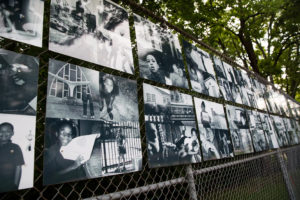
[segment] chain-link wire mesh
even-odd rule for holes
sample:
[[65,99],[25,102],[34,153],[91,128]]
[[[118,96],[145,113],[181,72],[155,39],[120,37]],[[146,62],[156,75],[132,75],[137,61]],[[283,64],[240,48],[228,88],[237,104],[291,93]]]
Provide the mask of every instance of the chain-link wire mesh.
[[[34,181],[34,187],[30,189],[5,193],[0,194],[0,199],[82,199],[86,198],[111,199],[222,199],[289,199],[290,197],[286,181],[289,181],[293,190],[295,197],[300,198],[300,155],[300,147],[298,146],[288,148],[283,150],[259,153],[255,153],[219,160],[209,161],[191,165],[184,165],[159,168],[149,168],[145,130],[143,92],[143,82],[149,83],[153,85],[162,86],[167,89],[174,89],[174,87],[162,85],[148,80],[144,80],[139,77],[137,66],[136,46],[134,40],[134,34],[131,35],[133,39],[132,47],[135,60],[136,74],[132,75],[96,65],[88,62],[55,53],[48,50],[50,0],[46,0],[45,3],[43,48],[39,48],[17,42],[7,39],[1,39],[0,43],[0,47],[9,50],[37,57],[40,61],[38,95],[36,133]],[[140,126],[143,160],[143,167],[141,171],[133,173],[104,177],[61,184],[43,186],[43,169],[44,135],[47,89],[48,67],[48,59],[50,58],[63,61],[131,79],[137,80],[138,86],[138,94]],[[223,100],[205,96],[185,89],[178,89],[182,92],[190,94],[197,97],[206,99],[225,104],[234,104]],[[288,173],[288,180],[285,180],[282,165],[284,165]],[[133,32],[133,23],[131,17],[131,31]],[[248,109],[253,109],[246,106],[242,106]]]

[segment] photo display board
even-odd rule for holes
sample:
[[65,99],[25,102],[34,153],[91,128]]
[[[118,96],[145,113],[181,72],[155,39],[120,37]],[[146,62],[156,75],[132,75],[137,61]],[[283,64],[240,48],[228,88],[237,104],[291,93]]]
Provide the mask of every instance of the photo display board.
[[234,150],[235,155],[237,155],[251,153],[254,151],[252,143],[252,141],[249,129],[249,124],[247,120],[247,115],[246,110],[242,108],[229,105],[226,105],[226,107],[227,117],[231,134]]
[[267,111],[267,107],[265,101],[265,95],[266,89],[265,85],[261,83],[257,80],[251,77],[250,76],[251,83],[252,81],[252,86],[254,94],[254,98],[256,99],[257,107],[259,109],[265,111]]
[[292,145],[299,144],[299,139],[296,133],[296,124],[295,126],[294,121],[288,118],[283,118],[283,121],[286,129],[287,137],[289,141],[289,144]]
[[80,1],[66,0],[62,1],[52,0],[51,2],[49,42],[49,49],[56,52],[108,67],[114,69],[132,74],[134,73],[133,61],[129,29],[128,14],[126,10],[112,2],[107,0],[96,0]]
[[194,97],[195,106],[196,110],[196,113],[200,135],[200,140],[202,149],[203,159],[206,160],[220,159],[222,158],[233,157],[233,148],[230,135],[228,129],[225,117],[224,108],[222,104],[220,104]]
[[242,104],[242,98],[240,92],[239,86],[237,84],[237,80],[235,77],[233,68],[229,65],[224,62],[223,62],[218,58],[214,56],[213,59],[214,63],[214,67],[218,80],[219,85],[221,92],[222,95],[225,100],[237,103]]
[[289,141],[287,137],[286,131],[283,120],[281,117],[273,115],[270,115],[275,131],[277,135],[278,142],[280,147],[288,146],[289,145]]
[[136,81],[131,80],[96,71],[75,65],[55,60],[50,60],[49,63],[45,137],[44,170],[44,185],[98,177],[112,175],[122,173],[127,173],[141,170],[142,166],[142,154],[140,137],[139,118]]
[[278,93],[278,97],[277,101],[278,101],[277,103],[282,114],[288,117],[291,117],[291,114],[288,108],[288,105],[286,97],[282,94]]
[[184,40],[183,41],[183,46],[189,73],[190,80],[192,88],[194,91],[210,96],[218,98],[220,97],[220,91],[216,78],[213,66],[213,63],[209,54],[203,50],[200,49]]
[[273,124],[269,115],[270,114],[263,113],[259,113],[262,124],[263,129],[265,133],[266,139],[269,149],[275,149],[279,147],[278,140],[277,142],[277,137]]
[[197,136],[198,132],[196,128],[195,116],[192,98],[190,95],[184,94],[177,91],[172,91],[143,83],[144,98],[144,102],[145,124],[149,165],[152,169],[154,167],[169,166],[183,164],[197,163],[201,161],[200,144]]
[[261,117],[259,113],[255,111],[249,110],[247,110],[247,114],[250,130],[251,136],[252,134],[252,138],[254,149],[257,153],[258,152],[264,151],[269,149],[268,142],[267,142],[261,121]]
[[163,28],[137,15],[134,15],[134,23],[136,35],[137,49],[139,63],[140,77],[168,85],[170,85],[185,88],[189,88],[185,70],[182,56],[181,49],[177,35],[172,34],[169,30]]
[[33,187],[34,169],[34,153],[35,141],[36,117],[37,95],[39,60],[34,57],[16,53],[6,50],[0,49],[0,84],[1,88],[0,93],[1,96],[0,101],[0,181],[0,192],[4,192],[28,188]]
[[241,69],[233,68],[237,84],[240,90],[240,95],[242,100],[242,104],[255,108],[257,108],[257,103],[256,101],[253,86],[252,88],[253,83],[252,83],[250,78],[245,70]]
[[300,120],[300,105],[299,105],[293,101],[289,99],[287,100],[288,102],[288,106],[291,116],[295,118],[299,118],[297,119]]
[[0,36],[3,37],[21,42],[40,47],[42,47],[43,18],[44,14],[44,0],[3,0],[0,4],[0,13],[1,11],[0,20]]
[[296,135],[297,133],[299,144],[300,142],[300,123],[298,121],[294,120],[292,120],[296,128]]
[[280,109],[278,106],[276,101],[278,101],[277,96],[277,94],[273,89],[271,85],[268,85],[267,87],[266,100],[268,111],[271,113],[277,114],[281,114]]

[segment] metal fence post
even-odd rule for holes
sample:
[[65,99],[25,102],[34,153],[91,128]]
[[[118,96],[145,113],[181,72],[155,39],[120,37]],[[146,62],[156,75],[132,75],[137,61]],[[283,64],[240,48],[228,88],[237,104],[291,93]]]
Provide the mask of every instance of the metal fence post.
[[193,173],[193,170],[191,166],[192,165],[188,165],[186,168],[187,180],[188,184],[189,194],[191,200],[197,200],[197,195],[196,190],[195,181]]
[[278,161],[280,165],[281,171],[283,175],[286,187],[288,191],[290,199],[293,200],[297,199],[295,197],[295,196],[291,183],[289,177],[286,165],[283,158],[281,151],[278,149],[276,154],[277,156]]

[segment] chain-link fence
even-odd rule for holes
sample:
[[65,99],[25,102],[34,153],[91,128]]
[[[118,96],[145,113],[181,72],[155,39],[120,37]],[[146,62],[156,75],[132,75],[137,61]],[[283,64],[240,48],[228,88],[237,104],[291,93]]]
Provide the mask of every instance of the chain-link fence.
[[[279,199],[300,198],[300,146],[296,146],[274,151],[236,156],[232,158],[202,162],[197,164],[157,168],[149,168],[145,130],[143,92],[143,82],[161,86],[161,85],[151,81],[141,79],[138,72],[136,50],[134,42],[132,46],[135,57],[135,63],[136,71],[135,76],[107,68],[49,51],[48,47],[50,0],[45,0],[43,49],[6,39],[0,40],[0,47],[5,49],[38,57],[40,61],[38,95],[35,155],[34,188],[0,194],[0,199],[83,199],[87,198],[96,199]],[[47,89],[48,58],[55,59],[116,75],[137,80],[138,86],[138,95],[140,127],[134,124],[128,125],[128,132],[132,133],[132,145],[135,145],[136,131],[141,134],[141,139],[143,158],[143,166],[141,171],[127,174],[123,174],[61,184],[43,186],[43,169],[44,135]],[[210,97],[185,89],[179,91],[201,98],[225,104],[234,104],[223,100]],[[117,145],[110,141],[101,141],[103,147],[107,145]],[[106,169],[108,170],[117,163],[106,163]],[[166,89],[174,89],[174,87],[162,85]],[[131,20],[131,29],[133,29],[132,22]],[[110,124],[113,130],[114,125]],[[250,107],[242,106],[251,109]]]

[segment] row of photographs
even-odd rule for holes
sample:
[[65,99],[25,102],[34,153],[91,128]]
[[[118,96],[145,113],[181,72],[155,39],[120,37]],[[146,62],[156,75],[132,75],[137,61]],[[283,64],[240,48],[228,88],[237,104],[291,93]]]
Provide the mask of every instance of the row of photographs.
[[[142,151],[140,133],[137,88],[136,81],[127,79],[67,63],[49,59],[45,129],[43,182],[47,185],[138,171],[142,169]],[[283,118],[265,113],[248,110],[238,107],[227,105],[225,111],[223,104],[201,99],[174,90],[170,90],[143,83],[145,126],[149,167],[156,167],[178,165],[231,157],[237,155],[268,150],[298,144],[300,140],[300,127],[298,122],[291,118]],[[0,174],[1,179],[0,192],[28,188],[33,186],[34,156],[38,70],[39,63],[36,58],[0,49],[0,79],[2,88],[0,92],[1,97],[0,108]]]
[[[129,27],[128,12],[118,5],[108,0],[52,0],[50,7],[49,49],[53,51],[128,73],[134,74],[134,69]],[[272,86],[266,86],[248,75],[246,71],[235,68],[191,44],[183,40],[183,48],[188,68],[188,73],[192,89],[197,92],[210,96],[245,105],[265,111],[290,117],[300,117],[299,105],[288,99],[277,91],[273,91]],[[177,35],[137,15],[134,15],[134,23],[137,45],[140,77],[168,85],[184,88],[189,88],[188,80],[184,65],[180,43]],[[43,14],[44,0],[35,1],[31,0],[26,1],[18,0],[11,1],[5,0],[0,5],[0,24],[0,36],[24,42],[41,47],[42,41]]]

